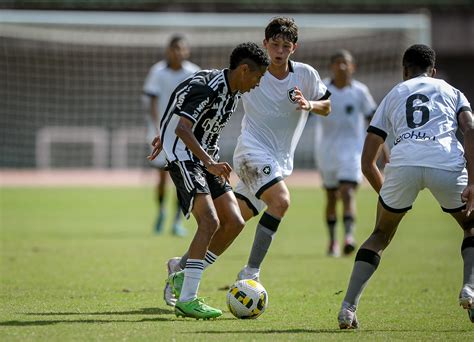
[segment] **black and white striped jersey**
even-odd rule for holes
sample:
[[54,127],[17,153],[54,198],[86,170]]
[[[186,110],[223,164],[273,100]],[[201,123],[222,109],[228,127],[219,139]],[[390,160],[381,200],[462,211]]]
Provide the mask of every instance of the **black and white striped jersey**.
[[216,160],[218,160],[218,142],[221,132],[229,120],[237,105],[240,98],[240,93],[232,94],[228,82],[229,69],[199,71],[181,83],[172,94],[160,123],[162,145],[169,162],[191,160],[199,162],[198,158],[194,156],[181,139],[174,133],[181,116],[193,122],[192,130],[196,138],[205,151]]

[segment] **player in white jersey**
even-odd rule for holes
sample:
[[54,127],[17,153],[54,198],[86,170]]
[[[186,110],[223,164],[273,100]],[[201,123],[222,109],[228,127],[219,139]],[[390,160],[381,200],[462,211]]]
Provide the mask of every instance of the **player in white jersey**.
[[[143,89],[143,100],[147,113],[146,117],[147,127],[147,141],[150,145],[153,140],[159,133],[159,126],[160,116],[164,113],[170,97],[177,85],[200,69],[198,66],[188,61],[190,50],[187,42],[183,36],[179,35],[171,36],[171,38],[166,49],[166,59],[158,62],[152,66],[147,76]],[[168,176],[168,172],[165,169],[166,162],[164,153],[161,153],[157,158],[150,162],[153,167],[157,168],[159,174],[158,183],[156,189],[156,199],[158,204],[159,212],[155,225],[155,232],[159,234],[163,232],[163,228],[166,218],[165,195]],[[172,232],[174,235],[181,236],[186,235],[186,230],[181,224],[182,215],[179,208],[178,202],[174,216]]]
[[[349,285],[338,316],[340,329],[357,328],[356,309],[363,290],[379,264],[382,253],[392,239],[400,222],[422,189],[428,188],[440,204],[442,210],[451,214],[464,231],[464,237],[461,247],[464,269],[463,285],[459,297],[459,302],[468,312],[470,320],[474,322],[473,306],[474,296],[474,218],[471,214],[474,209],[474,126],[470,104],[461,92],[442,80],[433,78],[435,74],[435,52],[427,45],[413,45],[405,51],[403,58],[403,77],[405,81],[394,87],[382,101],[371,122],[364,145],[362,157],[362,169],[369,182],[379,195],[376,224],[373,233],[361,246],[357,253]],[[390,158],[390,163],[385,166],[385,180],[374,161],[389,132],[393,134],[395,139]],[[455,134],[458,128],[464,133],[464,149]]]
[[316,159],[326,193],[325,218],[329,235],[328,255],[335,257],[340,256],[337,235],[337,201],[341,200],[343,207],[344,240],[343,253],[347,256],[355,250],[354,227],[356,212],[355,194],[358,186],[362,179],[360,161],[367,125],[376,108],[376,104],[366,85],[352,78],[355,68],[355,64],[352,54],[346,50],[338,50],[330,56],[330,62],[331,78],[323,80],[331,94],[331,114],[326,117],[318,117],[316,128],[317,132],[315,142]]
[[[292,18],[276,17],[265,28],[265,38],[263,43],[271,60],[268,70],[261,79],[259,87],[242,96],[245,113],[242,125],[242,133],[238,140],[234,156],[234,170],[241,179],[234,190],[242,216],[246,222],[267,207],[258,223],[255,238],[247,265],[238,274],[238,279],[259,279],[260,265],[264,258],[276,231],[289,206],[290,195],[284,180],[293,171],[293,155],[309,113],[327,115],[330,110],[329,93],[315,69],[308,65],[288,60],[297,48],[298,29]],[[219,229],[212,238],[206,257],[207,265],[213,263],[231,244],[243,227],[239,229]],[[172,272],[184,268],[188,259],[188,252],[183,257],[170,259],[168,263],[168,270]],[[171,294],[167,296],[165,287],[165,302],[172,306],[175,300]],[[173,285],[175,294],[181,290]]]
[[298,29],[292,18],[276,17],[266,26],[264,45],[271,59],[271,63],[258,88],[242,97],[245,113],[242,125],[242,133],[238,140],[234,155],[234,168],[240,179],[234,191],[238,200],[243,216],[246,221],[255,216],[265,209],[258,223],[253,244],[247,264],[238,274],[238,279],[259,279],[260,268],[276,232],[290,204],[290,194],[284,180],[292,173],[294,152],[308,118],[309,113],[327,115],[331,106],[329,98],[330,94],[314,68],[306,64],[291,61],[290,58],[297,48]]

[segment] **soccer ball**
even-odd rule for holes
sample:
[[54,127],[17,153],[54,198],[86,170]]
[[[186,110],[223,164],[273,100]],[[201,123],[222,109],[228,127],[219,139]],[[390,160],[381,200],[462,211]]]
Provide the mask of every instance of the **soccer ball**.
[[253,280],[246,279],[244,280],[240,280],[234,283],[230,288],[227,294],[227,305],[230,312],[236,317],[240,319],[254,319],[261,315],[265,310],[268,304],[268,295],[264,287],[259,283]]

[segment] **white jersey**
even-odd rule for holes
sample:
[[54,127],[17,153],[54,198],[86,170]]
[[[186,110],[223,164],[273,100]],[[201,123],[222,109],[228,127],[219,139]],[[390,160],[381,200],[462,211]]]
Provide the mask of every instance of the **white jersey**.
[[458,171],[464,168],[465,164],[463,147],[456,137],[456,132],[458,127],[457,116],[461,111],[470,110],[470,105],[466,98],[461,92],[444,81],[423,75],[403,82],[394,87],[383,100],[377,110],[367,131],[380,135],[383,139],[391,132],[394,137],[394,145],[391,151],[390,166],[418,166],[429,167],[453,171]]
[[376,110],[376,104],[366,85],[356,80],[352,80],[351,84],[341,88],[336,87],[330,79],[325,79],[324,82],[331,94],[331,113],[326,117],[318,117],[317,124],[316,151],[317,155],[318,165],[323,166],[327,164],[339,164],[332,166],[335,168],[344,167],[344,161],[351,159],[356,159],[357,163],[360,163],[360,157],[366,134],[367,122]]
[[143,98],[144,106],[148,113],[146,116],[148,132],[147,137],[147,141],[151,142],[157,134],[155,124],[149,114],[150,110],[150,97],[158,97],[158,113],[161,117],[164,113],[170,97],[175,89],[180,83],[200,69],[198,66],[188,61],[183,61],[182,68],[178,70],[174,70],[168,67],[168,63],[165,61],[159,61],[151,67],[144,84],[143,91],[144,95]]
[[320,78],[318,72],[312,67],[306,64],[291,61],[289,65],[290,69],[289,75],[283,80],[279,80],[267,71],[262,78],[258,87],[249,92],[242,95],[243,105],[245,113],[242,123],[242,130],[233,156],[244,155],[255,150],[259,150],[270,156],[280,165],[283,177],[290,175],[293,169],[293,158],[295,149],[303,130],[308,117],[308,111],[298,109],[293,97],[296,86],[300,89],[304,97],[308,100],[314,101],[329,97],[326,87]]

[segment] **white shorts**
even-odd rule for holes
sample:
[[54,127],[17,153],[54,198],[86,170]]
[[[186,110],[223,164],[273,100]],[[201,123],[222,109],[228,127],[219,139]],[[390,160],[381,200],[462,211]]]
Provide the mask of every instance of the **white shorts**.
[[348,162],[343,165],[320,165],[320,172],[323,182],[323,186],[327,189],[337,189],[341,183],[347,182],[350,183],[359,184],[362,179],[362,175],[360,163],[360,160],[356,161],[352,161]]
[[274,184],[282,180],[283,178],[281,167],[270,155],[261,153],[252,152],[252,153],[243,154],[236,156],[235,154],[233,161],[234,170],[240,179],[235,188],[234,192],[237,198],[244,200],[256,215],[266,207],[266,204],[260,199],[260,195],[267,189]]
[[320,145],[317,149],[316,159],[323,183],[323,186],[327,189],[335,189],[339,188],[340,183],[348,182],[351,183],[358,184],[362,181],[361,162],[361,150],[356,145],[352,146],[347,146],[343,149],[336,148],[337,146]]
[[397,166],[393,167],[388,164],[385,167],[385,178],[384,183],[380,191],[380,200],[382,205],[389,211],[402,213],[408,211],[412,206],[419,192],[425,188],[428,188],[440,205],[443,211],[448,212],[457,212],[463,209],[465,205],[461,200],[461,194],[467,184],[467,170],[457,171],[451,171],[426,167],[412,166]]

